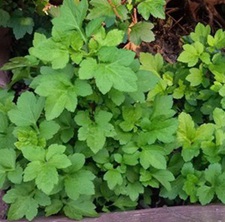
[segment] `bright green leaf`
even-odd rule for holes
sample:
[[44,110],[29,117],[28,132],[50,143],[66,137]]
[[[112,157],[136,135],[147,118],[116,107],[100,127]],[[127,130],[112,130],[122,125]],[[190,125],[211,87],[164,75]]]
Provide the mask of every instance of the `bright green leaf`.
[[[69,52],[66,46],[59,42],[56,42],[52,39],[51,38],[47,39],[46,38],[43,34],[35,33],[33,43],[34,46],[33,47],[29,49],[30,54],[36,57],[46,63],[46,62],[50,62],[52,64],[52,68],[55,69],[61,69],[65,67],[69,61]],[[39,41],[40,38],[44,39],[41,41]]]
[[96,217],[97,215],[96,211],[95,210],[95,206],[90,199],[87,198],[83,196],[84,197],[82,197],[75,201],[69,201],[63,209],[64,212],[66,216],[72,219],[80,220],[81,219],[85,216],[88,217]]
[[65,190],[68,196],[69,197],[74,200],[76,200],[78,199],[80,195],[88,195],[90,196],[94,194],[95,192],[93,181],[94,177],[95,178],[94,174],[89,171],[85,170],[81,170],[72,174],[67,178],[65,180]]
[[139,4],[137,8],[138,8],[138,12],[142,15],[145,20],[148,20],[150,16],[151,15],[156,18],[159,18],[164,19],[165,17],[164,6],[166,3],[166,1],[164,0],[144,0]]
[[197,194],[198,198],[199,196],[199,200],[202,205],[205,205],[211,202],[214,196],[214,189],[211,187],[204,185],[202,186],[199,188],[198,187]]
[[131,200],[134,201],[138,199],[136,198],[138,198],[140,194],[144,193],[144,188],[141,184],[140,182],[136,182],[134,183],[130,183],[128,184],[126,190],[127,188],[127,193]]
[[140,154],[140,164],[144,167],[142,168],[147,169],[151,166],[152,166],[157,169],[166,169],[166,164],[167,162],[162,150],[162,148],[158,146],[152,145],[153,146],[148,146],[143,149]]
[[69,77],[67,77],[62,74],[57,74],[53,75],[45,75],[41,77],[40,82],[35,91],[38,94],[42,96],[46,97],[45,109],[46,113],[46,118],[47,120],[51,120],[59,116],[63,111],[65,109],[72,112],[76,109],[77,103],[77,93],[76,86],[73,85],[69,79]]
[[83,0],[78,3],[72,0],[66,0],[68,1],[64,1],[60,11],[60,16],[57,17],[53,19],[53,22],[54,28],[62,32],[67,32],[73,30],[77,30],[81,36],[84,41],[86,42],[86,38],[82,29],[82,23],[85,18],[87,12],[88,6],[88,2],[87,0]]
[[11,110],[8,113],[10,120],[18,126],[35,126],[37,121],[40,116],[44,106],[44,99],[42,98],[36,98],[34,94],[30,92],[25,92],[19,97],[16,108]]
[[121,49],[117,49],[113,47],[103,47],[99,52],[99,59],[102,61],[98,64],[94,59],[88,59],[83,61],[80,66],[79,75],[81,79],[89,79],[93,77],[95,78],[97,86],[102,93],[105,94],[110,91],[112,87],[120,91],[125,92],[132,92],[136,90],[137,86],[136,82],[137,78],[135,74],[129,66],[134,58],[134,54],[127,51]]
[[116,185],[122,185],[123,181],[122,175],[121,174],[118,170],[114,169],[110,169],[112,170],[108,170],[104,175],[103,179],[106,181],[107,181],[107,182],[109,189],[113,190],[114,189]]
[[20,184],[22,182],[23,168],[18,165],[14,171],[11,171],[7,173],[7,176],[9,180],[15,184]]
[[55,167],[52,166],[48,164],[47,164],[40,166],[39,172],[35,180],[35,182],[37,185],[38,189],[42,190],[44,193],[49,194],[53,189],[55,184],[56,185],[58,182],[59,178],[58,173]]
[[149,42],[154,41],[155,37],[154,38],[154,33],[150,30],[153,28],[153,24],[152,23],[144,22],[139,22],[135,24],[135,25],[131,27],[130,37],[130,41],[137,45],[139,45],[142,41],[147,42]]
[[42,122],[41,122],[39,127],[40,131],[40,136],[41,136],[47,140],[51,139],[59,130],[60,129],[60,125],[58,124],[54,121],[44,121]]
[[191,86],[197,86],[201,84],[203,80],[203,75],[202,70],[195,68],[193,68],[189,70],[190,72],[190,74],[185,78],[189,81]]
[[152,172],[152,177],[153,177],[159,181],[167,190],[170,190],[171,188],[171,183],[169,183],[175,180],[174,176],[170,171],[166,170],[159,170],[157,171],[153,173]]
[[0,167],[4,169],[4,171],[8,171],[15,170],[16,166],[15,167],[16,159],[16,152],[12,149],[0,149]]
[[45,208],[45,212],[46,212],[45,216],[47,217],[58,213],[62,208],[63,206],[63,202],[61,200],[57,199],[53,199],[51,202],[51,204]]

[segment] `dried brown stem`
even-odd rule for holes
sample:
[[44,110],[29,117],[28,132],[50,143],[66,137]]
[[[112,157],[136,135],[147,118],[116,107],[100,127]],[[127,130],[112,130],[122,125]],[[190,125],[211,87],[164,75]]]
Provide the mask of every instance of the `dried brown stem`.
[[119,18],[121,21],[122,19],[118,12],[116,7],[113,3],[112,0],[107,0],[110,5],[112,8],[114,12],[114,13],[118,19]]

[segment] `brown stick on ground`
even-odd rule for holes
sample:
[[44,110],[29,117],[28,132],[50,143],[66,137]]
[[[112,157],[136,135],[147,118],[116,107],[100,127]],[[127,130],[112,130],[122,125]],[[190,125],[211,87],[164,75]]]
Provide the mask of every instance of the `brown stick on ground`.
[[[10,49],[11,41],[11,37],[9,33],[9,29],[7,28],[0,27],[0,67],[2,67],[8,60],[10,56]],[[7,71],[4,71],[0,70],[0,88],[1,88],[5,87],[7,83],[8,83],[10,79]]]

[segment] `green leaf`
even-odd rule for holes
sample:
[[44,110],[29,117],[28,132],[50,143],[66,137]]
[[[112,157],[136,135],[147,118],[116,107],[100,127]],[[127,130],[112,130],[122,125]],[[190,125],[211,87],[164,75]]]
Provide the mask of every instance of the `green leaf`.
[[213,37],[210,35],[208,35],[207,41],[209,45],[216,48],[217,49],[223,49],[221,48],[225,47],[225,32],[221,29],[219,29],[215,34],[215,36]]
[[118,30],[119,29],[114,29],[110,31],[106,34],[104,28],[102,28],[97,33],[93,35],[94,40],[102,47],[103,46],[116,46],[123,42],[124,34],[125,34],[124,31]]
[[8,211],[8,219],[11,220],[16,220],[21,219],[25,216],[29,221],[32,221],[34,217],[38,214],[38,209],[37,211],[38,206],[37,201],[30,197],[23,197],[21,196],[19,200],[14,203],[11,204]]
[[203,75],[202,70],[196,68],[192,68],[188,71],[190,71],[190,74],[186,77],[186,81],[187,80],[189,81],[191,86],[197,86],[201,84],[203,80]]
[[23,178],[24,182],[26,182],[34,180],[38,175],[42,166],[42,164],[38,161],[32,161],[31,163],[27,164],[27,165],[24,171],[24,175]]
[[109,92],[112,87],[120,91],[125,92],[133,92],[137,90],[137,78],[135,74],[129,66],[134,59],[134,55],[132,52],[121,49],[119,49],[112,47],[103,47],[99,52],[99,58],[100,62],[98,65],[95,59],[90,58],[85,60],[80,64],[81,68],[79,70],[79,77],[82,79],[90,79],[94,77],[96,81],[96,85],[103,94]]
[[108,186],[110,190],[112,190],[116,187],[114,186],[121,185],[122,185],[123,181],[123,179],[121,173],[116,169],[110,169],[112,170],[108,170],[104,175],[103,178],[106,182],[107,181]]
[[[32,67],[38,65],[39,61],[33,56],[27,55],[28,56],[21,57],[17,57],[11,58],[2,68],[1,66],[1,70],[13,70],[14,68],[14,71],[18,68]],[[21,76],[19,76],[20,72],[19,71],[18,77],[15,77],[16,73],[17,72],[12,73],[15,74],[13,75],[12,79],[13,77],[13,83],[21,79],[17,79]],[[21,71],[26,73],[21,73],[22,78],[23,77],[29,77],[29,73],[27,76],[26,70],[22,69]]]
[[137,83],[138,87],[138,89],[142,91],[143,92],[147,92],[153,89],[154,89],[154,88],[159,81],[159,79],[156,75],[149,71],[141,70],[139,70],[136,75],[137,75],[138,79]]
[[92,202],[91,200],[86,197],[82,196],[84,197],[82,197],[75,201],[69,201],[63,209],[64,212],[66,216],[72,219],[74,219],[81,220],[84,216],[89,217],[96,217],[97,215],[96,211],[95,210],[95,206]]
[[34,179],[37,186],[37,187],[45,193],[48,194],[53,190],[54,186],[58,183],[59,179],[59,175],[58,174],[57,169],[60,169],[65,168],[71,165],[71,163],[68,157],[64,154],[63,154],[66,148],[66,147],[62,145],[53,144],[51,145],[50,145],[47,151],[45,157],[45,149],[44,151],[44,155],[42,149],[41,152],[41,158],[37,156],[36,158],[33,154],[32,154],[30,149],[26,147],[22,150],[26,157],[26,158],[30,158],[32,162],[28,164],[24,171],[24,181],[30,181]]
[[15,187],[11,189],[4,195],[3,199],[6,203],[10,203],[11,204],[8,211],[8,220],[17,220],[21,219],[25,216],[27,219],[31,221],[37,215],[38,211],[38,202],[33,198],[32,193],[34,188],[32,184],[25,183],[21,185],[16,185]]
[[120,127],[126,132],[133,130],[135,127],[135,125],[137,122],[142,116],[142,110],[140,106],[132,107],[134,106],[126,106],[122,107],[122,113],[124,121],[119,124]]
[[196,135],[194,141],[197,142],[201,142],[212,141],[214,138],[214,134],[213,136],[215,129],[215,125],[213,124],[207,123],[209,124],[203,124],[198,127],[196,131]]
[[77,87],[71,83],[71,82],[68,76],[64,75],[64,73],[59,73],[61,74],[49,75],[44,75],[40,77],[39,81],[40,81],[35,91],[38,94],[42,96],[46,97],[45,109],[46,113],[46,118],[47,120],[51,120],[57,117],[62,113],[64,109],[66,109],[71,112],[74,112],[76,108],[77,104]]
[[216,184],[219,177],[222,173],[221,171],[222,171],[221,165],[218,163],[214,163],[216,164],[210,164],[208,168],[206,169],[204,173],[206,181],[207,181],[213,186],[218,185]]
[[45,157],[45,149],[41,147],[35,146],[37,147],[33,146],[28,146],[21,148],[21,150],[23,154],[23,155],[27,160],[32,161],[44,161]]
[[113,9],[109,3],[108,1],[104,0],[91,0],[90,3],[93,7],[90,11],[90,12],[87,17],[87,19],[91,20],[97,18],[103,17],[104,16],[111,17],[115,17],[115,15]]
[[94,194],[95,194],[95,190],[93,182],[94,177],[95,178],[94,174],[89,171],[85,170],[81,170],[79,171],[74,173],[68,176],[65,180],[65,190],[69,198],[76,200],[81,196],[79,195],[86,195],[90,196]]
[[206,52],[204,52],[199,56],[201,57],[199,57],[202,62],[208,65],[212,64],[211,63],[211,61],[210,54]]
[[188,66],[191,67],[195,66],[197,64],[200,57],[204,50],[204,46],[200,42],[196,42],[192,44],[193,45],[187,44],[183,45],[183,47],[184,51],[180,54],[177,60],[184,63],[188,63]]
[[173,100],[172,96],[157,96],[154,101],[153,109],[153,113],[151,115],[151,119],[153,119],[157,117],[164,117],[168,118],[172,117],[175,113],[173,109],[172,108],[173,104]]
[[0,26],[6,27],[10,19],[10,16],[8,12],[2,9],[0,9]]
[[160,191],[160,196],[161,196],[165,198],[169,198],[170,200],[174,200],[177,196],[184,193],[183,188],[184,182],[184,178],[182,176],[178,176],[175,180],[171,182],[171,187],[174,189],[167,190],[167,189],[163,187]]
[[199,198],[200,203],[203,205],[205,205],[211,202],[214,196],[214,189],[211,187],[204,185],[200,187],[199,187],[197,191],[197,195]]
[[86,26],[85,30],[87,37],[91,37],[92,35],[93,34],[101,28],[99,27],[101,27],[104,20],[104,18],[100,17],[101,18],[97,18],[90,21]]
[[7,26],[13,29],[13,33],[14,33],[16,39],[19,39],[23,37],[26,33],[31,34],[32,34],[34,25],[34,22],[32,18],[30,17],[23,17],[21,12],[18,10],[19,11],[15,11],[11,16],[9,21],[8,22]]
[[11,109],[8,113],[10,120],[18,126],[36,126],[36,123],[39,118],[44,107],[44,99],[42,98],[36,98],[34,94],[30,92],[24,92],[18,99],[17,106],[13,109]]
[[64,111],[59,117],[57,120],[61,127],[60,130],[60,137],[63,143],[67,143],[72,137],[73,139],[74,133],[74,131],[70,129],[73,128],[75,123],[74,122],[72,118],[71,113],[67,111]]
[[183,189],[187,194],[190,198],[190,202],[193,203],[197,202],[198,200],[197,193],[197,189],[199,181],[199,180],[197,176],[193,174],[187,174],[186,179],[184,183]]
[[109,152],[105,149],[101,149],[103,150],[100,150],[97,154],[93,156],[93,160],[97,163],[104,164],[109,162]]
[[[96,18],[105,17],[106,23],[107,24],[108,24],[107,19],[108,18],[110,24],[115,22],[114,21],[116,16],[115,17],[114,7],[115,9],[122,20],[126,20],[128,18],[127,16],[127,12],[128,12],[125,5],[121,4],[121,1],[119,0],[112,0],[112,1],[111,5],[107,0],[91,0],[90,3],[92,6],[92,7],[89,14],[88,13],[87,19],[91,20]],[[112,19],[112,21],[109,20]]]
[[83,154],[79,153],[74,153],[73,155],[69,156],[68,157],[72,164],[72,165],[67,168],[66,167],[66,172],[73,173],[78,171],[84,166],[85,162],[85,156]]
[[153,24],[148,22],[139,22],[135,24],[135,25],[131,27],[130,37],[130,41],[137,45],[139,45],[142,41],[146,42],[150,42],[155,40],[154,33],[151,31],[153,27]]
[[63,153],[65,152],[66,148],[65,146],[56,144],[53,144],[48,147],[48,150],[46,154],[46,161],[47,161],[49,165],[56,167],[54,168],[61,169],[66,168],[71,165],[71,163],[68,157],[64,154]]
[[222,203],[225,203],[225,195],[224,191],[225,187],[223,182],[225,178],[225,173],[221,173],[223,174],[219,175],[218,179],[218,183],[216,187],[215,188],[215,192],[218,198],[218,199],[222,201]]
[[213,112],[213,117],[214,121],[216,124],[216,126],[220,128],[220,127],[224,127],[225,125],[225,114],[224,110],[223,110],[219,108],[215,108]]
[[131,200],[133,201],[137,200],[140,194],[144,193],[144,188],[140,182],[137,182],[133,183],[129,183],[126,188],[127,189],[127,193]]
[[56,168],[48,164],[43,164],[39,169],[38,175],[37,176],[35,180],[35,182],[37,185],[38,189],[42,190],[44,193],[49,194],[53,190],[54,186],[58,183],[59,179],[58,173],[56,169]]
[[191,32],[190,36],[192,40],[196,42],[197,41],[201,42],[202,44],[206,44],[207,38],[209,35],[211,31],[211,29],[209,25],[205,26],[203,24],[199,23],[198,23],[195,28],[195,31],[193,32]]
[[16,128],[15,132],[16,138],[17,136],[18,141],[13,144],[20,150],[25,147],[31,147],[29,146],[36,148],[34,147],[39,147],[44,148],[46,145],[46,140],[43,138],[39,137],[38,132],[33,130],[31,127],[18,127],[20,128]]
[[140,156],[140,163],[144,169],[148,169],[151,165],[152,166],[157,169],[166,169],[166,166],[167,162],[161,147],[156,145],[150,145],[152,146],[147,146],[141,151]]
[[[68,49],[63,43],[57,42],[55,42],[52,38],[46,39],[46,38],[43,34],[35,33],[33,43],[34,46],[28,50],[31,56],[32,55],[36,57],[42,61],[46,63],[49,62],[52,64],[52,68],[55,69],[61,69],[65,67],[69,61],[69,53]],[[42,40],[42,41],[39,40],[43,39]]]
[[78,3],[72,0],[66,0],[68,1],[64,1],[63,4],[60,9],[60,16],[57,17],[52,20],[55,29],[59,30],[61,32],[67,32],[73,30],[77,30],[80,34],[83,40],[86,42],[86,38],[84,35],[82,28],[82,23],[86,16],[87,11],[88,7],[88,3],[87,0],[83,0]]
[[92,94],[92,89],[89,83],[85,81],[77,79],[75,82],[75,87],[77,94],[78,95],[84,97]]
[[138,12],[142,15],[145,20],[148,20],[150,16],[151,15],[156,18],[159,18],[164,19],[165,17],[164,6],[166,3],[166,1],[164,0],[145,0],[138,4]]
[[41,122],[39,128],[40,132],[40,136],[46,139],[47,140],[51,139],[59,130],[60,129],[60,125],[58,124],[54,121],[49,121],[43,120],[45,121]]
[[223,82],[224,76],[220,74],[223,72],[223,71],[225,67],[225,57],[220,53],[216,53],[213,57],[212,62],[213,63],[209,65],[209,70],[215,75],[215,79],[220,82]]
[[175,180],[174,176],[170,171],[166,170],[159,170],[157,171],[153,173],[152,172],[152,177],[153,177],[159,181],[167,190],[171,190],[171,183],[169,183]]
[[122,104],[124,102],[125,98],[125,97],[124,93],[114,89],[111,89],[108,94],[109,98],[118,106]]
[[15,170],[16,166],[15,167],[16,161],[16,152],[12,149],[0,149],[0,167],[6,171],[10,171]]
[[163,57],[158,53],[155,55],[153,55],[149,53],[145,53],[141,52],[140,54],[140,58],[141,66],[140,68],[143,70],[145,70],[149,71],[153,73],[158,77],[160,77],[160,71],[162,70],[164,63]]
[[57,199],[53,199],[51,202],[51,204],[45,208],[45,212],[46,212],[45,216],[47,217],[58,213],[62,208],[63,207],[63,203],[62,201]]
[[113,206],[114,206],[124,211],[126,211],[126,209],[135,209],[135,208],[137,205],[137,201],[133,201],[129,198],[131,197],[123,196],[118,196],[120,197],[116,198],[113,204]]
[[111,137],[115,135],[114,127],[108,122],[112,119],[112,114],[108,112],[100,110],[100,111],[95,113],[95,122],[90,121],[89,114],[86,112],[80,112],[76,115],[75,120],[77,124],[81,126],[79,130],[78,131],[78,139],[81,141],[86,141],[91,150],[95,153],[102,149],[105,143],[106,139],[106,137]]
[[9,171],[7,174],[8,179],[15,184],[20,184],[22,182],[23,168],[18,165],[17,166],[14,171]]
[[177,134],[178,142],[180,142],[184,147],[190,147],[196,135],[196,130],[194,126],[194,123],[190,115],[183,112],[179,115],[178,119],[179,123]]
[[39,190],[38,189],[35,193],[34,199],[37,201],[40,206],[47,206],[53,203],[51,203],[51,198],[47,195],[41,191]]
[[177,130],[177,120],[174,118],[167,119],[160,117],[156,117],[158,118],[154,118],[152,121],[148,120],[146,122],[142,122],[141,126],[146,130],[149,131],[145,133],[148,138],[148,144],[151,144],[158,140],[164,143],[170,143],[174,141],[175,137],[175,133]]
[[2,134],[6,132],[9,125],[9,123],[7,115],[1,112],[0,113],[0,124],[1,122],[0,127],[0,133],[2,133]]

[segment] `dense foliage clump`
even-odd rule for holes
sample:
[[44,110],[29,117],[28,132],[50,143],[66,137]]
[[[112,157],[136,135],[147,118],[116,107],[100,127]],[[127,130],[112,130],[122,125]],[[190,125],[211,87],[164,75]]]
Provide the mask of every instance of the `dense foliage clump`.
[[[224,143],[225,125],[224,80],[225,60],[223,49],[225,45],[225,32],[219,29],[213,36],[209,27],[199,23],[191,34],[184,39],[183,50],[174,64],[166,63],[160,54],[153,54],[137,51],[141,42],[150,42],[154,40],[150,18],[164,18],[164,0],[150,1],[127,1],[85,0],[79,1],[65,0],[62,6],[54,9],[51,32],[36,29],[28,55],[13,58],[1,68],[5,70],[12,70],[12,80],[6,89],[0,89],[0,188],[7,191],[3,200],[9,204],[8,220],[17,220],[24,217],[30,220],[39,215],[63,214],[74,219],[81,219],[85,216],[97,216],[97,212],[104,212],[142,208],[153,205],[155,197],[167,204],[194,203],[205,204],[218,201],[225,203],[224,188]],[[14,94],[13,85],[24,83],[26,88]],[[4,24],[9,27],[11,16]],[[15,29],[15,37],[23,37],[19,35]]]

